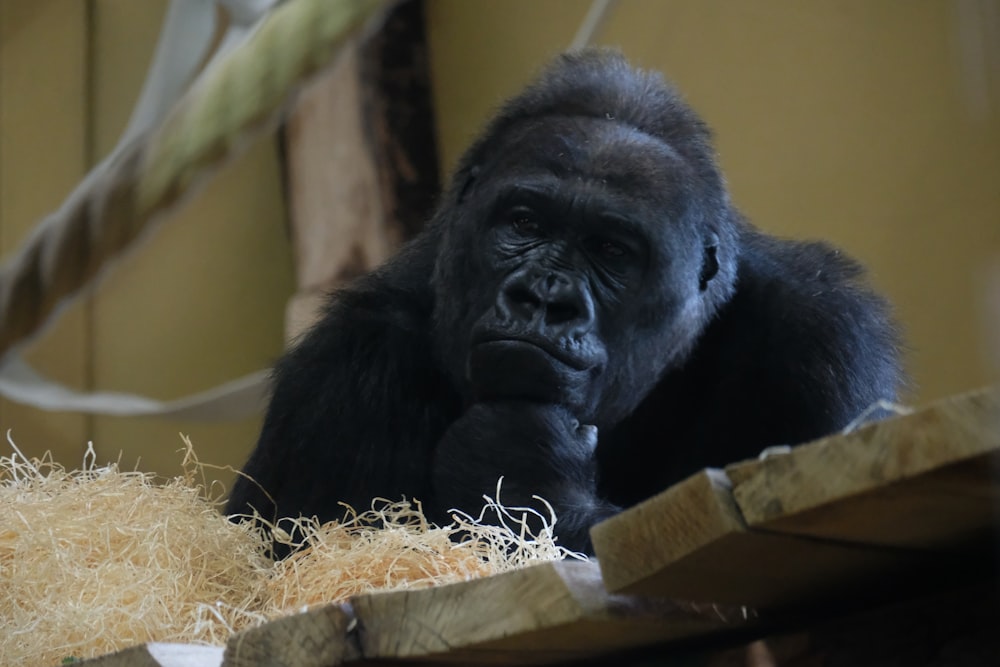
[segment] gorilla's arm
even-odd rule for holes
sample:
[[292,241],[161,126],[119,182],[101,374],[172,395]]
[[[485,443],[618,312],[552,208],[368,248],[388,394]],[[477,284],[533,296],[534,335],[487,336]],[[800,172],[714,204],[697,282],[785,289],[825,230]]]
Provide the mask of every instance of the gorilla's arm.
[[[429,468],[433,445],[461,409],[458,396],[434,362],[429,337],[432,300],[426,279],[434,245],[424,240],[411,246],[386,267],[336,295],[323,319],[275,366],[273,394],[258,443],[243,471],[257,483],[238,477],[225,510],[230,514],[256,508],[266,518],[315,514],[326,521],[342,515],[341,500],[363,512],[375,496],[421,498],[429,494]],[[270,502],[261,488],[265,489],[277,506]]]
[[[520,401],[500,401],[475,404],[449,429],[437,447],[433,476],[438,512],[452,508],[475,508],[482,505],[484,492],[492,496],[499,477],[503,477],[500,500],[508,507],[532,507],[548,519],[545,508],[532,497],[538,496],[549,502],[557,512],[555,530],[561,545],[572,550],[590,552],[589,527],[622,509],[597,498],[596,492],[596,462],[593,455],[597,442],[597,428],[582,424],[561,406]],[[531,528],[537,531],[539,525],[531,522]]]

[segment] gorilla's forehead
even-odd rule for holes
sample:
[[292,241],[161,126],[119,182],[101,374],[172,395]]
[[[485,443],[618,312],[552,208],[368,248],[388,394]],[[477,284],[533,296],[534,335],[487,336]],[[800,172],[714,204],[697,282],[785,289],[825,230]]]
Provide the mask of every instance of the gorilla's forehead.
[[649,201],[652,194],[666,203],[682,195],[690,181],[690,169],[678,152],[662,140],[615,120],[584,117],[556,116],[528,121],[510,129],[487,153],[484,167],[490,171],[492,176],[503,180],[523,178],[533,175],[548,175],[567,185],[599,185],[611,195],[620,195],[632,201]]

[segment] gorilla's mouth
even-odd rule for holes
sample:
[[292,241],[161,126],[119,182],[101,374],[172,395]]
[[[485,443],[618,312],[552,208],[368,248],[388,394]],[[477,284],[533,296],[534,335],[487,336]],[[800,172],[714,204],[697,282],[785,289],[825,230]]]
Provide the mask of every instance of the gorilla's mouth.
[[469,352],[466,371],[477,400],[516,399],[575,406],[582,405],[589,391],[595,373],[599,373],[598,367],[583,355],[575,355],[556,349],[554,344],[547,344],[528,338],[494,335],[476,337]]
[[511,357],[536,357],[540,363],[555,361],[571,370],[580,372],[590,370],[595,364],[594,360],[590,359],[589,355],[577,354],[554,345],[548,341],[543,341],[528,337],[505,335],[491,332],[478,335],[473,340],[473,350],[492,356]]

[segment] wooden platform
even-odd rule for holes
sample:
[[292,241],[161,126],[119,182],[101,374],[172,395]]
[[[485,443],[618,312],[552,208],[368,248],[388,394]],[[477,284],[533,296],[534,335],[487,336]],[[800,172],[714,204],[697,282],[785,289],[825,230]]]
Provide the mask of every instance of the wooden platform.
[[[1000,391],[999,387],[947,399],[920,411],[796,448],[792,452],[700,473],[592,529],[599,564],[565,561],[433,589],[364,595],[336,605],[285,618],[234,636],[225,649],[154,644],[85,662],[96,667],[187,667],[273,665],[324,667],[345,662],[378,663],[402,661],[429,664],[554,664],[653,646],[664,657],[695,645],[723,647],[737,639],[824,624],[842,637],[853,625],[835,624],[837,616],[924,593],[939,596],[948,588],[989,576],[997,558],[996,544],[1000,498]],[[974,602],[961,601],[967,615],[1000,610],[1000,587],[994,582],[972,587]],[[973,655],[999,633],[971,633]],[[827,642],[844,653],[843,640]],[[882,616],[905,619],[904,611]]]

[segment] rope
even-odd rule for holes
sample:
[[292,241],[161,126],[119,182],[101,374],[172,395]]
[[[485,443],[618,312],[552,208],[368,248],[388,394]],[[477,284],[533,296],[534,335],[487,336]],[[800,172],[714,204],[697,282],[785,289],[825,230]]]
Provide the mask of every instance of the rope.
[[109,168],[61,209],[40,223],[19,250],[0,269],[0,357],[35,333],[62,304],[92,281],[111,258],[121,253],[192,190],[198,179],[246,146],[251,138],[275,122],[295,88],[333,59],[342,43],[384,4],[382,0],[290,0],[274,9],[253,35],[199,79],[156,130],[139,136],[109,164]]
[[591,45],[596,35],[600,33],[613,10],[617,0],[593,0],[589,9],[571,43],[568,50],[573,51],[579,50]]

